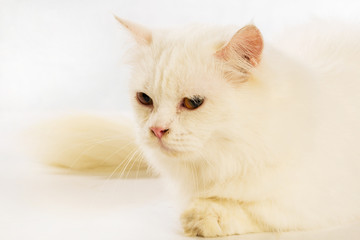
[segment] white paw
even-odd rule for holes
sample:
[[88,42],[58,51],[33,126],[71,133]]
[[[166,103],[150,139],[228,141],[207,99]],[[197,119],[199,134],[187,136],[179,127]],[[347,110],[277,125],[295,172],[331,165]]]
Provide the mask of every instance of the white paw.
[[221,218],[220,214],[216,212],[214,208],[205,203],[199,203],[197,204],[193,204],[192,207],[187,210],[182,214],[181,219],[185,234],[189,236],[215,237],[220,236],[225,236],[221,227]]
[[240,203],[236,201],[216,199],[195,199],[188,209],[181,215],[181,220],[184,231],[186,235],[191,236],[213,237],[228,236],[228,235],[241,234],[252,232],[260,232],[259,228],[243,210]]
[[[234,204],[230,204],[226,201],[224,201],[213,199],[198,199],[193,201],[189,208],[182,214],[181,219],[185,234],[189,236],[216,237],[229,235],[236,234],[236,226],[235,228],[236,223],[234,223],[229,215],[229,210],[231,211],[234,209],[228,209],[234,206]],[[241,208],[238,205],[237,208]]]

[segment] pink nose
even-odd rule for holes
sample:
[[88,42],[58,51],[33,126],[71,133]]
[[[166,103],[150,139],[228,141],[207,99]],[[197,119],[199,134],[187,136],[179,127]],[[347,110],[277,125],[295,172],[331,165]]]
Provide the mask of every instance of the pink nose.
[[165,133],[169,131],[169,129],[167,129],[160,127],[151,127],[150,129],[155,136],[159,139],[161,139]]

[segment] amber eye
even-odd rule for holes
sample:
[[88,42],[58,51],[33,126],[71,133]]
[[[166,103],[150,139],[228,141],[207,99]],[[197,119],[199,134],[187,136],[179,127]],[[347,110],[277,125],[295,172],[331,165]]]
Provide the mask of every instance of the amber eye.
[[152,99],[146,94],[142,92],[139,92],[137,93],[136,94],[137,99],[141,104],[146,105],[152,105],[153,103]]
[[184,107],[190,110],[192,110],[198,108],[203,103],[204,99],[198,96],[194,96],[193,98],[184,98],[182,105]]

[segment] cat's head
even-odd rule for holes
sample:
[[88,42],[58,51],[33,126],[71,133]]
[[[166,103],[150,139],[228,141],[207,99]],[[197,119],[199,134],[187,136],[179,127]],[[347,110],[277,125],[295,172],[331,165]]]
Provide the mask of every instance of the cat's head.
[[223,144],[231,140],[232,136],[237,130],[241,120],[241,111],[244,115],[250,106],[246,106],[242,99],[249,91],[249,80],[251,76],[251,71],[260,63],[263,46],[263,41],[259,30],[254,25],[249,25],[236,32],[224,30],[220,28],[210,29],[206,28],[192,27],[185,30],[161,31],[151,31],[141,26],[118,18],[122,25],[126,27],[134,37],[137,43],[136,47],[132,49],[134,58],[132,62],[133,72],[130,86],[131,94],[138,123],[138,138],[145,147],[156,153],[185,160],[193,160],[206,155],[214,146],[218,146],[219,139]]

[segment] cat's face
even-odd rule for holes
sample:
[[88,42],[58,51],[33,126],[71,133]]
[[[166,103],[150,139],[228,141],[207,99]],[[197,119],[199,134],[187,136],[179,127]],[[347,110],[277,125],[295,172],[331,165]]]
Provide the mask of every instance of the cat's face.
[[[227,45],[223,35],[213,31],[209,35],[191,36],[195,29],[180,35],[176,32],[154,34],[137,25],[118,19],[122,24],[131,31],[138,43],[137,48],[134,52],[133,71],[130,88],[138,125],[138,139],[142,145],[154,152],[167,156],[177,157],[183,160],[199,158],[220,139],[227,139],[236,126],[234,113],[238,112],[240,99],[239,94],[239,86],[228,80],[242,76],[248,67],[255,64],[259,56],[255,55],[256,51],[261,52],[262,48],[262,39],[260,49],[247,49],[248,45],[254,44],[254,33],[259,34],[255,27],[251,27],[242,32],[236,33]],[[247,43],[247,35],[251,35],[249,42],[252,44]],[[238,60],[235,65],[232,61],[234,57]]]
[[[216,60],[210,52],[201,56],[188,52],[196,49],[186,49],[183,43],[179,42],[169,48],[160,46],[144,49],[141,54],[141,63],[134,66],[131,87],[131,93],[138,122],[138,137],[140,141],[155,151],[166,155],[183,157],[201,154],[212,138],[218,138],[220,133],[225,130],[226,120],[231,112],[232,100],[230,96],[234,95],[233,86],[223,79],[221,72],[216,68]],[[168,44],[161,43],[167,47]]]

